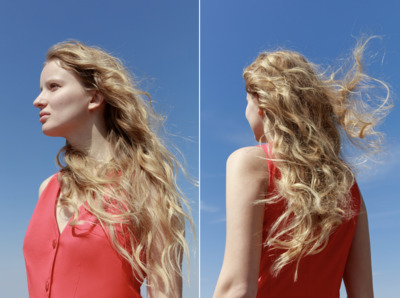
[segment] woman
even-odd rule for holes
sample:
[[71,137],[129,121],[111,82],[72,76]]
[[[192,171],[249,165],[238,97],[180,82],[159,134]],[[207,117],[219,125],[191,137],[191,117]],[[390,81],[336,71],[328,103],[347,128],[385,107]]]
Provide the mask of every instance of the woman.
[[149,95],[137,89],[132,78],[119,60],[100,49],[87,46],[75,41],[58,43],[49,49],[40,80],[40,93],[33,103],[38,109],[44,135],[66,138],[66,144],[56,157],[61,171],[44,181],[39,190],[39,199],[28,228],[24,243],[24,248],[30,297],[42,297],[46,295],[53,297],[140,297],[140,286],[147,278],[147,297],[181,297],[181,265],[183,253],[188,253],[185,238],[185,218],[192,222],[181,206],[188,206],[176,184],[176,159],[164,146],[152,127],[157,118],[141,97]]
[[[345,74],[342,80],[336,79],[338,72],[327,78],[317,72],[315,67],[298,53],[284,50],[260,54],[256,60],[244,70],[247,98],[246,117],[258,142],[265,143],[257,147],[245,147],[234,152],[227,161],[227,230],[225,254],[214,297],[339,297],[340,285],[343,277],[349,297],[373,297],[370,245],[366,210],[349,164],[345,162],[341,152],[344,135],[353,143],[365,149],[376,149],[382,136],[373,129],[376,123],[384,117],[388,109],[388,88],[385,84],[371,78],[362,73],[361,60],[367,41],[358,46],[354,52],[355,61],[347,72],[341,69]],[[383,88],[387,96],[368,106],[371,83],[379,83]]]

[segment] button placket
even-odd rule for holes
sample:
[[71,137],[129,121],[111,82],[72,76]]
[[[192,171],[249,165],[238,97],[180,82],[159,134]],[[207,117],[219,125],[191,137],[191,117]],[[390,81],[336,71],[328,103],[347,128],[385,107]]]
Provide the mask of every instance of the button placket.
[[47,295],[50,297],[51,295],[51,287],[53,276],[54,265],[58,249],[59,239],[60,239],[60,235],[55,235],[56,237],[51,240],[52,253],[52,263],[50,275],[47,280],[45,286]]

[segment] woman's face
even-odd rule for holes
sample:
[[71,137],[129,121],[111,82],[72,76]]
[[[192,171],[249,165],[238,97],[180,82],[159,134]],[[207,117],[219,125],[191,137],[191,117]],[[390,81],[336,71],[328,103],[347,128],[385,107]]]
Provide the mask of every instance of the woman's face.
[[260,140],[264,135],[264,131],[263,116],[258,114],[259,109],[258,108],[258,102],[256,97],[251,94],[247,93],[247,97],[246,98],[247,102],[246,113],[246,117],[254,134],[256,141],[260,141]]
[[76,76],[69,71],[62,68],[57,60],[47,62],[41,73],[40,82],[40,95],[33,101],[34,106],[40,109],[40,121],[42,124],[42,130],[45,135],[52,136],[63,137],[67,139],[74,134],[78,134],[83,133],[89,113],[88,105],[93,95],[86,91]]

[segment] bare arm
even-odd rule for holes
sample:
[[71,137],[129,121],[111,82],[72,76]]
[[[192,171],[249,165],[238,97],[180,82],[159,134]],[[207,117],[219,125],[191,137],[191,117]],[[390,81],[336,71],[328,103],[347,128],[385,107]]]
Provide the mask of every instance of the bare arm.
[[[157,286],[148,286],[147,289],[147,297],[150,298],[167,298],[172,297],[181,298],[182,296],[182,278],[179,274],[175,273],[173,278],[173,282],[171,291],[169,295],[167,295],[162,282],[160,281]],[[150,282],[150,284],[152,279],[153,278],[149,277],[148,278]]]
[[263,149],[258,147],[247,147],[235,151],[229,158],[227,162],[227,172],[226,177],[227,181],[226,190],[227,227],[225,252],[223,264],[214,294],[214,298],[223,297],[256,297],[257,286],[262,245],[262,232],[264,209],[264,204],[254,204],[256,200],[263,199],[266,193],[268,186],[268,169]]
[[[147,298],[167,298],[171,297],[182,298],[182,276],[177,272],[165,272],[168,274],[168,278],[171,278],[170,283],[170,291],[167,295],[167,290],[163,281],[155,276],[147,276],[147,282],[150,286],[147,286]],[[161,235],[155,235],[155,245],[152,251],[152,259],[159,264],[161,263],[161,259],[162,251],[164,247],[164,242],[159,240],[164,239]],[[181,267],[182,259],[179,260]],[[183,252],[180,253],[181,257]]]
[[[172,297],[181,298],[182,296],[182,257],[184,253],[183,248],[180,248],[176,253],[179,255],[176,264],[179,264],[179,268],[175,268],[180,271],[175,273],[172,269],[165,273],[170,280],[169,287],[169,292],[167,295],[167,290],[163,281],[161,278],[156,276],[155,274],[147,276],[147,298],[168,298]],[[162,254],[169,241],[169,245],[174,245],[171,240],[167,235],[170,235],[169,226],[160,223],[156,225],[160,228],[158,228],[158,232],[153,236],[154,241],[153,245],[151,249],[151,256],[154,264],[162,264]],[[163,260],[168,262],[175,263],[175,260]],[[158,193],[153,189],[154,197]],[[155,204],[152,208],[158,208]]]
[[357,221],[355,232],[346,265],[344,275],[344,281],[347,293],[349,298],[369,298],[373,297],[373,287],[372,276],[371,255],[367,211],[363,200],[361,197],[361,203],[360,212]]

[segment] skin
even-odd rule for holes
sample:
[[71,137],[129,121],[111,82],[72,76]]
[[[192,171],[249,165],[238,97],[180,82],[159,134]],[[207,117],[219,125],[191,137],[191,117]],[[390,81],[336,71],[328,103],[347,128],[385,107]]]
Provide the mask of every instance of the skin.
[[264,122],[267,120],[264,114],[259,108],[258,98],[257,95],[252,95],[254,94],[247,93],[246,99],[247,103],[245,115],[248,122],[253,132],[255,138],[258,143],[259,141],[263,143],[267,142],[266,135],[264,131]]
[[[163,281],[159,279],[154,283],[152,282],[155,277],[149,276],[148,277],[149,284],[153,284],[153,286],[147,286],[147,298],[166,298],[173,297],[182,298],[182,276],[177,273],[168,272],[169,276],[172,277],[171,287],[170,294],[166,295],[166,289],[164,288]],[[158,230],[158,234],[154,235],[155,243],[152,253],[153,257],[156,261],[156,262],[161,263],[161,259],[162,251],[164,244],[162,240],[166,232],[162,230]],[[155,190],[151,190],[154,191],[154,196],[156,196]],[[179,263],[182,264],[182,258]],[[153,207],[156,208],[156,206]]]
[[[49,136],[60,137],[64,137],[72,146],[81,150],[89,152],[89,156],[99,160],[107,160],[109,155],[108,146],[106,139],[106,128],[104,118],[104,99],[102,95],[96,92],[89,92],[85,90],[78,77],[62,67],[59,61],[53,60],[46,63],[42,71],[40,79],[40,93],[33,103],[33,105],[41,110],[39,114],[43,133]],[[62,233],[72,215],[72,211],[67,208],[63,208],[58,201],[56,209],[56,216],[59,232]],[[39,191],[40,195],[50,179],[46,179],[42,184]],[[74,194],[72,198],[78,206],[83,203]]]
[[[263,149],[259,147],[244,147],[231,154],[227,162],[226,173],[226,198],[227,226],[225,251],[223,264],[214,294],[214,298],[225,297],[256,297],[258,276],[262,245],[262,234],[264,210],[264,204],[254,204],[258,200],[264,198],[268,187],[268,168]],[[259,115],[258,99],[251,94],[247,94],[246,117],[257,141],[263,140],[264,133],[263,114]]]
[[214,298],[223,297],[256,297],[258,276],[262,245],[262,233],[264,209],[264,204],[254,204],[256,200],[264,198],[268,187],[268,169],[263,149],[258,147],[244,147],[232,153],[227,162],[226,194],[227,224],[226,242],[224,259],[221,271],[214,294]]
[[[163,286],[162,280],[158,280],[158,283],[154,284],[158,286],[148,286],[147,289],[147,298],[165,298],[174,297],[181,298],[182,296],[182,277],[178,274],[174,273],[176,274],[170,273],[173,274],[173,279],[171,293],[168,295],[165,294],[165,290]],[[161,255],[163,244],[159,241],[156,246],[157,246],[157,252],[153,252],[155,258],[159,258],[159,259],[161,263]],[[152,278],[150,275],[148,278],[151,284]],[[161,235],[157,238],[161,239]]]
[[[153,287],[147,286],[147,298],[167,298],[171,297],[182,298],[182,277],[178,274],[174,274],[172,286],[171,295],[166,295],[165,290],[162,285],[162,281],[158,281],[158,287]],[[39,189],[39,198],[42,192],[46,187],[52,177],[50,177],[44,180]],[[59,226],[59,229],[61,229],[60,226],[61,225],[65,228],[69,220],[69,218],[61,222],[59,218],[63,218],[58,215],[59,212],[57,212],[57,222]],[[159,243],[156,249],[157,251],[153,253],[154,258],[161,258],[161,253],[162,245],[163,244]],[[147,279],[151,282],[152,278],[150,275]],[[73,215],[71,213],[70,217]],[[161,237],[158,238],[161,239]]]
[[[40,79],[40,93],[33,103],[34,106],[40,109],[39,115],[42,126],[42,130],[45,135],[64,138],[75,148],[88,152],[89,156],[101,162],[105,162],[110,159],[110,147],[107,140],[107,131],[104,116],[105,101],[103,95],[95,91],[87,91],[81,83],[79,78],[69,71],[61,67],[60,61],[54,60],[46,63],[42,71]],[[56,211],[56,216],[59,232],[62,233],[72,215],[71,210],[62,207],[57,202]],[[152,298],[158,298],[171,297],[164,294],[164,289],[161,285],[160,287],[148,287],[147,293],[147,297]],[[179,274],[175,274],[172,289],[175,297],[180,298],[182,295],[182,279]],[[39,197],[47,185],[51,178],[51,176],[43,181],[39,189]],[[153,256],[156,258],[161,255],[162,244],[156,246]],[[83,203],[76,195],[72,195],[72,199],[78,206]],[[152,277],[147,277],[151,281]]]
[[166,295],[163,290],[162,290],[158,288],[157,289],[153,287],[147,287],[147,297],[150,298],[165,298],[174,297],[181,298],[182,296],[182,279],[179,275],[175,275],[174,280],[175,280],[174,284],[174,288],[172,291],[172,296]]
[[366,207],[362,198],[361,203],[360,212],[358,216],[355,232],[349,254],[347,261],[343,278],[348,296],[350,298],[374,298],[373,289],[370,242],[368,224],[368,219]]
[[106,138],[107,132],[104,117],[104,110],[105,104],[103,96],[99,93],[94,91],[86,91],[77,77],[69,71],[61,67],[60,62],[55,60],[46,63],[42,71],[40,79],[40,93],[33,103],[34,106],[40,109],[41,120],[42,124],[42,130],[45,135],[64,138],[74,147],[89,152],[90,155],[100,160],[107,160],[109,157],[109,148]]

